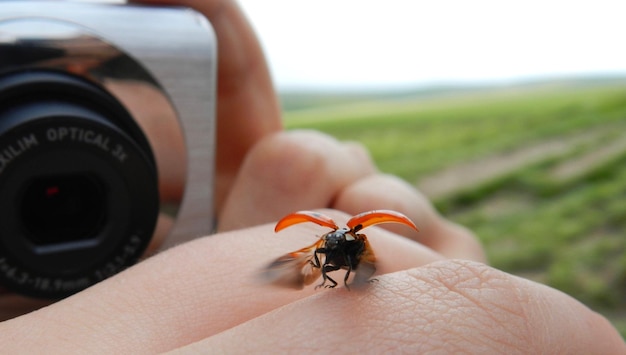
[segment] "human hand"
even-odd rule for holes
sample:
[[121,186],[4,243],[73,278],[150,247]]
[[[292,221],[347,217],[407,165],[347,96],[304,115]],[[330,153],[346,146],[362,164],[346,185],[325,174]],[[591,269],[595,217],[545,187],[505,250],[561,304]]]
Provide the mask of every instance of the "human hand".
[[[395,178],[378,174],[366,151],[361,147],[353,143],[342,144],[322,135],[302,132],[279,133],[282,127],[280,109],[264,56],[254,33],[235,1],[211,0],[201,2],[189,0],[133,0],[138,3],[181,5],[194,8],[209,18],[218,38],[218,86],[216,192],[216,206],[219,230],[223,231],[251,226],[276,220],[288,213],[300,209],[333,208],[355,214],[369,209],[388,208],[404,212],[411,210],[417,222],[422,222],[419,240],[426,245],[444,250],[446,256],[463,255],[468,250],[475,260],[484,260],[482,249],[470,232],[439,217],[425,198],[417,193],[414,206],[383,198],[375,203],[373,197],[385,194],[385,188],[412,189]],[[286,196],[283,201],[275,200],[278,195]],[[439,236],[451,234],[456,237],[450,238]],[[397,226],[389,226],[389,230],[398,230]],[[302,176],[296,176],[296,171],[303,171]],[[306,191],[316,191],[316,196]]]
[[216,34],[218,44],[217,83],[217,136],[215,207],[219,212],[237,174],[240,166],[249,149],[265,136],[281,130],[282,126],[279,102],[271,79],[264,55],[253,31],[235,1],[210,0],[204,1],[180,0],[133,0],[129,2],[168,5],[180,5],[194,8],[206,16],[211,23]]
[[[423,230],[425,242],[440,237],[449,242],[429,247],[416,241],[419,236],[406,227],[398,234],[373,226],[365,231],[377,257],[378,281],[360,290],[349,291],[344,288],[317,291],[311,286],[299,291],[263,284],[256,278],[260,270],[275,257],[313,243],[320,226],[300,223],[275,235],[272,223],[220,233],[170,249],[84,291],[43,309],[0,324],[0,338],[7,352],[63,352],[152,353],[177,349],[180,353],[317,352],[330,351],[347,353],[400,351],[414,353],[434,351],[481,353],[624,353],[626,347],[620,337],[607,321],[570,297],[551,288],[504,273],[474,261],[448,260],[443,253],[474,260],[482,257],[474,251],[450,248],[456,238],[460,244],[467,244],[467,236],[452,229],[440,233],[451,225],[435,215],[416,190],[394,178],[373,173],[361,181],[345,181],[346,187],[334,192],[335,179],[326,184],[314,179],[336,176],[333,161],[342,162],[342,155],[351,156],[354,166],[369,166],[358,161],[363,152],[319,134],[300,132],[272,136],[253,149],[241,170],[261,166],[268,168],[249,179],[261,192],[250,196],[244,208],[258,207],[255,202],[271,197],[278,203],[302,203],[334,194],[336,204],[365,210],[374,205],[390,204],[409,215]],[[277,182],[272,177],[292,155],[303,163],[289,165],[294,181],[286,177]],[[334,210],[323,210],[339,223],[348,219],[348,214]],[[233,191],[247,191],[242,176]],[[233,212],[232,224],[244,216]],[[292,193],[304,186],[307,193]],[[313,171],[319,174],[304,181]]]

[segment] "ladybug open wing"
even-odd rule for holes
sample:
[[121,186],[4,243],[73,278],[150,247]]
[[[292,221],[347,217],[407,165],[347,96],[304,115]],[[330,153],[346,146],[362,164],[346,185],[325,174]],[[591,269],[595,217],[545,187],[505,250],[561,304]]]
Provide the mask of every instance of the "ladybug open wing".
[[382,223],[398,223],[403,224],[412,228],[418,230],[417,226],[407,217],[405,215],[395,211],[389,210],[374,210],[372,211],[364,212],[354,216],[347,222],[347,226],[355,232],[357,232],[367,227]]
[[317,212],[309,211],[300,211],[288,215],[284,217],[278,221],[275,227],[275,233],[285,228],[295,224],[306,222],[312,222],[322,226],[325,226],[336,230],[338,227],[334,221],[329,217],[323,214]]
[[303,287],[312,283],[321,276],[321,272],[320,268],[315,267],[310,263],[313,261],[315,251],[323,244],[323,240],[321,239],[312,245],[293,252],[288,253],[278,258],[265,267],[262,273],[263,277],[267,282],[281,286],[297,289],[302,289]]

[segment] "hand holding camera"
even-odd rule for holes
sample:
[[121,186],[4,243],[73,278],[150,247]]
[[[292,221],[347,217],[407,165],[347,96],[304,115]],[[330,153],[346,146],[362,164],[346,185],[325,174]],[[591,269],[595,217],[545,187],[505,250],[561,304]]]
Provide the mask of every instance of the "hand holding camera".
[[[208,21],[190,10],[60,2],[8,1],[1,4],[0,25],[0,209],[5,217],[0,220],[0,285],[24,295],[52,299],[68,296],[108,277],[135,263],[145,252],[149,244],[165,240],[171,245],[211,232],[213,224],[213,185],[216,60],[216,43]],[[147,104],[159,109],[152,112],[141,107]],[[152,102],[146,103],[144,97],[149,94]]]

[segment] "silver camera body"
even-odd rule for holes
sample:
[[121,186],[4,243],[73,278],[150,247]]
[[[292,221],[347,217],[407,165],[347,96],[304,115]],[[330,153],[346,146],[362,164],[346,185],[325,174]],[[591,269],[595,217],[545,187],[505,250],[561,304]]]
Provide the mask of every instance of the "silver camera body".
[[215,139],[216,74],[216,39],[208,21],[193,10],[184,8],[50,1],[1,1],[0,6],[0,216],[0,287],[28,296],[55,299],[77,292],[126,268],[157,245],[170,245],[210,233],[213,229],[213,186]]

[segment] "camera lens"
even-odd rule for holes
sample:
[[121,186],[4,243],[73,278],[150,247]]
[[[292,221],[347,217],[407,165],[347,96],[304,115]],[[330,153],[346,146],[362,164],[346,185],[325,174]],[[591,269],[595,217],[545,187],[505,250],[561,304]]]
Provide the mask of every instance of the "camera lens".
[[143,253],[153,235],[159,208],[158,183],[154,159],[148,142],[130,115],[115,98],[96,85],[63,72],[31,70],[0,75],[0,215],[0,284],[19,293],[42,298],[61,298],[81,290],[133,264]]
[[19,201],[20,220],[22,221],[25,231],[24,235],[34,246],[44,246],[83,240],[89,240],[95,237],[105,221],[104,194],[103,183],[98,181],[97,177],[79,173],[71,175],[49,176],[38,177],[26,185],[23,197]]

